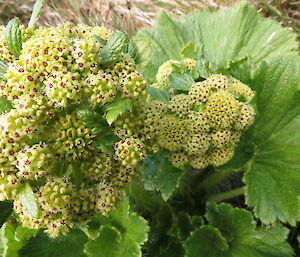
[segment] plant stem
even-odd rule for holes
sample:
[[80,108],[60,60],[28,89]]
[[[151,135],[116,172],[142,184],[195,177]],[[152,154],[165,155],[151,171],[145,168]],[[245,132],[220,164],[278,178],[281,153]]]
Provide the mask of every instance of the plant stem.
[[207,199],[209,200],[218,202],[233,198],[239,196],[243,194],[245,189],[244,187],[239,187],[241,188],[233,189],[233,190],[221,193],[209,196]]
[[205,190],[203,191],[208,192],[215,188],[216,184],[217,185],[226,178],[234,172],[236,171],[232,170],[226,170],[224,171],[214,171],[214,173],[205,179],[200,183],[199,188],[200,189]]

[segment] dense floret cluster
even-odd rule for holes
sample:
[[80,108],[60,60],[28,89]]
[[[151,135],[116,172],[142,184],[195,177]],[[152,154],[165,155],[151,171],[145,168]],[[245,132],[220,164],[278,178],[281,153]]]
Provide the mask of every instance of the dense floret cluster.
[[219,166],[227,162],[233,157],[235,146],[239,142],[242,132],[250,126],[254,122],[255,112],[250,102],[254,95],[253,91],[246,85],[236,79],[219,74],[214,74],[205,80],[194,80],[188,91],[177,90],[173,86],[169,79],[170,74],[181,67],[181,74],[184,72],[190,74],[196,67],[196,61],[187,59],[181,62],[172,60],[165,63],[159,68],[156,78],[157,82],[152,86],[160,90],[167,88],[171,99],[167,102],[161,102],[157,104],[156,100],[149,98],[141,114],[141,120],[143,120],[143,124],[140,131],[149,144],[153,145],[155,149],[167,149],[170,153],[170,160],[175,167],[183,167],[189,164],[194,168],[202,169],[210,165]]
[[[0,26],[0,59],[8,64],[5,80],[0,81],[0,96],[13,104],[12,109],[0,115],[0,200],[14,200],[14,209],[23,225],[29,228],[44,228],[51,237],[66,233],[77,223],[88,223],[96,213],[105,215],[116,206],[116,202],[121,196],[122,188],[130,182],[137,172],[137,164],[145,157],[145,148],[143,142],[131,133],[126,117],[133,114],[127,110],[113,123],[113,129],[106,124],[102,124],[105,129],[97,131],[78,116],[78,110],[97,110],[99,119],[104,121],[106,107],[117,99],[128,99],[132,105],[133,112],[138,104],[138,99],[146,94],[146,83],[141,74],[137,72],[135,61],[126,51],[118,53],[116,61],[103,66],[101,53],[114,34],[105,27],[90,27],[79,25],[75,27],[68,24],[55,28],[39,28],[30,37],[24,27],[20,27],[23,36],[21,54],[16,57],[9,49],[4,34],[5,28]],[[36,217],[31,216],[18,193],[25,185],[30,187],[38,204],[40,215]],[[115,138],[110,150],[106,152],[98,145],[110,132]],[[126,133],[117,133],[121,128]]]

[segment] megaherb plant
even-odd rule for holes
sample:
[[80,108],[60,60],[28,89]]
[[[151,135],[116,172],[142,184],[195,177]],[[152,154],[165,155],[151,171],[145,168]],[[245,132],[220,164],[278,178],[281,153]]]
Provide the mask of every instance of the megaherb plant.
[[63,257],[137,257],[141,256],[190,257],[292,257],[298,252],[296,223],[300,220],[300,94],[300,63],[295,36],[272,20],[265,20],[250,7],[244,4],[214,13],[199,12],[176,21],[163,12],[152,29],[139,31],[133,40],[129,40],[126,34],[109,30],[104,27],[65,24],[52,28],[34,28],[43,2],[37,0],[28,27],[21,26],[17,18],[12,19],[0,32],[0,101],[1,117],[0,156],[1,168],[0,177],[1,217],[0,244],[1,256],[40,257],[54,256]]

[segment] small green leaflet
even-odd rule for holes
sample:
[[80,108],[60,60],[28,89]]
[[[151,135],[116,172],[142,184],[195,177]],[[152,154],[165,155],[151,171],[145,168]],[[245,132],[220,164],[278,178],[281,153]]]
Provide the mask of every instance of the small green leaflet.
[[20,23],[18,18],[12,18],[14,19],[10,20],[6,27],[5,32],[5,37],[8,47],[8,48],[17,58],[20,56],[22,48],[22,33],[20,29]]
[[95,134],[101,134],[108,131],[109,127],[106,121],[101,115],[101,114],[95,111],[84,109],[83,111],[82,109],[77,111],[77,115],[84,125],[92,129],[92,133]]
[[12,102],[11,102],[4,98],[0,97],[0,114],[10,111],[13,107],[13,106]]
[[107,67],[117,62],[121,53],[126,51],[128,48],[129,41],[128,36],[126,33],[120,32],[116,32],[111,36],[106,44],[102,49],[99,55],[99,57],[101,57],[100,65],[104,67]]
[[2,227],[0,230],[0,255],[3,257],[20,257],[19,253],[18,253],[21,248],[26,244],[27,240],[36,235],[38,230],[33,230],[26,228],[22,227],[22,225],[17,224],[9,222],[6,222]]
[[98,41],[98,42],[101,46],[105,46],[107,42],[99,36],[95,35],[92,36]]
[[249,256],[254,257],[293,257],[293,251],[291,247],[286,241],[289,230],[281,225],[276,225],[272,227],[256,227],[256,223],[251,213],[243,209],[235,208],[230,205],[225,203],[218,205],[211,202],[207,204],[206,218],[207,218],[209,224],[201,226],[192,232],[185,244],[186,253],[186,257],[221,257]]
[[171,73],[168,78],[171,85],[175,90],[182,91],[189,91],[190,88],[195,82],[191,73],[186,73],[180,74]]
[[97,146],[102,152],[109,153],[113,154],[113,146],[119,139],[114,133],[110,133],[110,134],[105,135],[101,137],[96,141],[97,145]]
[[166,87],[162,89],[157,88],[150,86],[149,85],[147,93],[154,99],[167,104],[169,101],[170,100],[169,89],[170,88]]
[[87,237],[93,240],[94,240],[100,235],[100,231],[94,230],[89,229],[89,226],[87,224],[81,223],[75,223],[76,227],[83,232],[84,232]]
[[132,111],[133,107],[132,103],[130,99],[122,98],[119,96],[117,96],[114,101],[106,106],[106,110],[107,112],[105,116],[105,118],[109,125],[110,125],[123,113],[127,111]]
[[20,190],[18,195],[23,206],[27,214],[34,218],[38,219],[40,217],[40,213],[39,206],[38,202],[29,183],[26,183]]
[[135,43],[131,40],[130,39],[126,53],[127,52],[135,61],[137,57],[138,52],[137,54],[137,49]]
[[43,7],[45,0],[36,0],[36,1],[34,5],[32,14],[30,20],[28,24],[28,30],[29,34],[33,35],[36,25],[38,19],[39,19],[41,11]]
[[209,62],[205,59],[204,58],[201,58],[197,59],[197,62],[195,71],[199,73],[200,77],[207,79],[211,74],[212,76],[212,73],[209,66]]
[[162,197],[165,201],[169,199],[179,184],[180,179],[185,172],[179,169],[174,168],[168,159],[168,154],[162,151],[160,151],[151,156],[148,156],[143,162],[140,167],[141,174],[141,178],[144,184],[146,190],[156,190],[161,192]]
[[7,71],[8,65],[7,63],[0,59],[0,80],[2,80],[6,81],[6,79],[5,75]]
[[[91,240],[87,243],[85,247],[85,251],[88,256],[95,257],[118,257],[118,248],[122,243],[122,235],[120,231],[118,231],[115,227],[108,225],[104,225],[100,227],[99,232],[99,237],[92,241]],[[139,255],[135,255],[133,256],[137,256]],[[129,257],[131,256],[127,256],[125,257]]]
[[196,59],[199,54],[199,48],[191,41],[187,43],[181,50],[181,54],[183,58],[187,58]]
[[134,213],[130,212],[128,199],[124,198],[120,203],[120,207],[110,212],[108,216],[98,215],[93,222],[95,227],[98,226],[99,236],[94,240],[89,239],[89,240],[85,246],[84,252],[90,257],[142,257],[141,245],[147,241],[148,237],[149,228],[146,221],[141,217]]

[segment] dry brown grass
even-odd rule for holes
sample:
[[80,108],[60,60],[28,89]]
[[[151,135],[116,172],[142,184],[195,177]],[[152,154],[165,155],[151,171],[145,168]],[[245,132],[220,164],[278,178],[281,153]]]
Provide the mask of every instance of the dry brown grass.
[[[66,20],[75,23],[85,23],[91,25],[96,25],[103,24],[111,28],[118,30],[123,30],[132,35],[138,28],[151,26],[160,10],[165,9],[169,11],[180,15],[196,9],[214,10],[225,6],[232,5],[240,0],[144,0],[48,0],[46,5],[43,10],[39,23],[41,25],[55,25]],[[257,7],[258,11],[263,13],[266,16],[271,16],[277,19],[286,26],[290,27],[300,35],[300,0],[247,0]],[[13,16],[18,16],[25,23],[29,20],[34,0],[0,0],[0,22],[5,23]]]

